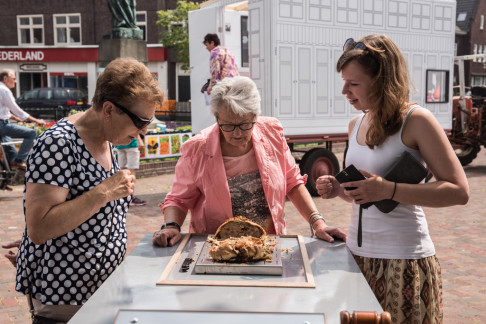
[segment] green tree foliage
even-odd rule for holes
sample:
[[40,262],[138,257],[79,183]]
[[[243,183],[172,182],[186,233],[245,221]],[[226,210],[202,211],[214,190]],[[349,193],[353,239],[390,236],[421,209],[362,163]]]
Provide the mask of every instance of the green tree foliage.
[[161,10],[157,12],[159,20],[157,21],[157,25],[163,27],[160,42],[166,47],[170,47],[178,52],[178,61],[183,63],[182,69],[187,70],[189,67],[189,47],[188,24],[188,12],[199,9],[199,4],[191,1],[179,0],[177,3],[177,8],[172,10]]

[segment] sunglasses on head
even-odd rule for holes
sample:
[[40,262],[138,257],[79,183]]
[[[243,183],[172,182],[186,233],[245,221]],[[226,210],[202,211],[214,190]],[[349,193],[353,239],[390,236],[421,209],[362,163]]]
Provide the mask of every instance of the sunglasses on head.
[[122,106],[111,100],[105,99],[102,100],[104,101],[108,101],[110,102],[123,112],[129,116],[133,123],[139,130],[144,128],[152,122],[155,118],[155,116],[149,119],[143,118],[136,115],[131,112],[126,108]]
[[358,42],[356,43],[353,38],[348,38],[345,42],[343,47],[343,51],[347,51],[352,49],[356,49],[363,50],[368,49],[366,45],[362,42]]

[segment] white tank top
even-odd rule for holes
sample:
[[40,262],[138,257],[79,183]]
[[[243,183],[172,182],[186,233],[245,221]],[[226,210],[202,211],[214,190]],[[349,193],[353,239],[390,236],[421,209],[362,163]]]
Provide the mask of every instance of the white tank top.
[[[418,259],[435,255],[435,249],[429,234],[425,215],[421,207],[414,205],[398,204],[394,210],[387,214],[381,212],[374,206],[362,210],[362,247],[357,246],[357,236],[359,209],[359,205],[353,203],[353,208],[347,241],[348,247],[353,254],[366,257],[388,259]],[[399,158],[403,151],[407,151],[420,161],[424,161],[419,151],[408,147],[402,142],[402,131],[412,111],[420,106],[412,106],[409,111],[400,130],[395,134],[387,138],[384,143],[371,149],[367,146],[360,145],[357,141],[357,133],[364,115],[357,120],[349,140],[349,146],[346,157],[346,165],[354,164],[355,167],[378,175],[383,176],[392,164]]]

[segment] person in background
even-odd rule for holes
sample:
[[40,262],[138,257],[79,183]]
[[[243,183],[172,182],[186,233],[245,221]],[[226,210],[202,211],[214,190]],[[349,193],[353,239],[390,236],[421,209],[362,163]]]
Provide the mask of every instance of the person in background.
[[9,119],[12,118],[18,121],[24,121],[33,122],[40,126],[44,126],[46,124],[45,120],[34,118],[21,109],[17,104],[11,90],[15,87],[16,79],[16,75],[14,71],[9,69],[0,70],[0,142],[10,142],[14,138],[22,138],[23,141],[17,153],[15,145],[5,145],[4,148],[12,169],[26,170],[26,165],[25,161],[36,136],[36,133],[34,129],[10,123]]
[[35,323],[66,323],[102,284],[123,260],[127,245],[126,214],[133,194],[135,178],[128,170],[119,170],[114,154],[115,145],[126,145],[145,131],[154,117],[155,109],[162,105],[163,95],[149,70],[143,63],[127,58],[119,58],[109,63],[98,78],[91,108],[85,111],[62,119],[37,138],[28,158],[28,167],[25,174],[24,209],[26,224],[18,252],[17,265],[16,290],[28,296]]
[[221,81],[226,77],[232,77],[239,76],[238,68],[233,54],[226,48],[221,46],[219,38],[216,34],[207,34],[204,38],[203,44],[207,47],[206,48],[210,53],[210,74],[211,76],[208,88],[206,93],[211,94],[212,90],[216,83]]
[[[137,138],[133,139],[128,145],[117,145],[118,161],[119,165],[121,169],[128,169],[135,178],[136,180],[136,172],[139,168],[140,162],[140,152],[145,149],[145,145],[143,140],[141,138],[138,134]],[[135,192],[133,197],[131,201],[131,205],[146,205],[146,201],[144,201],[135,196]]]
[[[345,165],[353,165],[360,170],[367,179],[340,184],[333,176],[322,176],[315,182],[318,193],[325,199],[339,197],[353,205],[347,245],[383,309],[391,314],[393,323],[443,323],[441,270],[422,207],[443,207],[466,204],[469,198],[468,182],[463,169],[442,128],[429,110],[409,101],[411,85],[405,57],[391,39],[383,35],[369,35],[357,41],[349,39],[345,42],[344,50],[337,63],[337,71],[341,72],[344,83],[342,92],[353,107],[362,113],[355,116],[349,123],[349,146],[345,159]],[[418,160],[426,163],[437,181],[417,184],[395,183],[383,179],[386,172],[400,157],[406,150]],[[390,198],[400,203],[390,213],[383,213],[374,205],[362,211],[362,243],[360,247],[358,236],[360,204],[378,201]],[[343,190],[347,187],[357,187],[353,190]]]
[[184,221],[189,210],[191,214],[190,233],[214,234],[219,226],[232,217],[243,216],[262,226],[268,234],[286,234],[286,226],[284,216],[285,201],[287,196],[306,221],[310,223],[318,238],[333,242],[335,238],[346,240],[344,232],[338,228],[327,225],[322,215],[318,212],[313,200],[305,186],[306,177],[301,175],[285,139],[282,126],[276,118],[260,117],[260,96],[255,84],[250,78],[239,76],[227,78],[216,84],[211,95],[211,109],[216,120],[215,124],[203,130],[183,144],[180,159],[177,164],[172,189],[160,207],[166,219],[160,230],[154,233],[153,244],[164,247],[173,245],[181,239],[180,228]]

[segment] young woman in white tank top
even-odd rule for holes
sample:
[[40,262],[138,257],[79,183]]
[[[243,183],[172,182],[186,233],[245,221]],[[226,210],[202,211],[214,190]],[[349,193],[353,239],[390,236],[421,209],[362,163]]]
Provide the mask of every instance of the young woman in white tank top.
[[[443,130],[432,114],[428,110],[408,102],[410,85],[407,65],[403,54],[386,35],[369,35],[356,42],[352,38],[346,41],[343,53],[337,63],[337,70],[342,73],[344,84],[342,92],[355,109],[364,113],[353,118],[349,125],[349,146],[345,161],[346,165],[354,164],[365,176],[367,180],[351,182],[340,185],[333,176],[323,176],[317,180],[316,186],[320,195],[326,199],[339,197],[352,204],[353,209],[347,244],[359,266],[383,308],[391,314],[393,323],[442,323],[442,295],[441,271],[429,233],[426,219],[421,206],[438,207],[466,204],[469,198],[469,188],[465,174]],[[382,178],[388,169],[404,151],[408,151],[416,158],[426,164],[435,177],[436,181],[416,184],[394,183]],[[357,236],[359,205],[364,203],[378,201],[391,198],[400,204],[387,215],[373,206],[362,210],[362,244],[358,247]],[[357,187],[345,192],[344,187]]]

